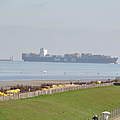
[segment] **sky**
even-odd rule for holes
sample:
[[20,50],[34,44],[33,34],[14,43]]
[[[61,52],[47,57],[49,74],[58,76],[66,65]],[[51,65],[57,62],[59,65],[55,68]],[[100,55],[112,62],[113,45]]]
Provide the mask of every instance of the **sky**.
[[39,53],[39,48],[47,48],[50,54],[59,54],[79,52],[80,53],[86,53],[101,54],[115,56],[120,56],[120,15],[119,13],[120,9],[119,4],[120,6],[120,0],[0,0],[0,58],[7,58],[13,56],[15,60],[20,60],[22,52],[27,53],[32,52]]

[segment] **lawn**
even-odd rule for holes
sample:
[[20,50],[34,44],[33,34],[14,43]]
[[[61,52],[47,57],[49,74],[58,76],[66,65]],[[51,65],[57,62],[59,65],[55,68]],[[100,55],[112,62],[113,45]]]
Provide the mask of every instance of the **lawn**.
[[107,110],[109,111],[118,107],[120,107],[120,87],[116,86],[109,86],[111,87],[91,88],[85,89],[67,92],[62,93],[58,93],[50,95],[45,95],[31,98],[27,99],[16,100],[12,100],[0,102],[0,120],[87,120],[87,119],[92,117],[94,113],[96,114],[100,114],[102,111]]

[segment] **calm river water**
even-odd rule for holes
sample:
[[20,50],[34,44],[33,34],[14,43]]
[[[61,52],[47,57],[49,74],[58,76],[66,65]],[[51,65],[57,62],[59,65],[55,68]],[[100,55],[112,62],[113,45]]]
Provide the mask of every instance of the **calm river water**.
[[0,81],[5,80],[72,80],[89,79],[109,79],[114,78],[118,76],[120,76],[120,64],[101,64],[75,63],[56,63],[32,62],[14,61],[11,61],[7,62],[0,62]]

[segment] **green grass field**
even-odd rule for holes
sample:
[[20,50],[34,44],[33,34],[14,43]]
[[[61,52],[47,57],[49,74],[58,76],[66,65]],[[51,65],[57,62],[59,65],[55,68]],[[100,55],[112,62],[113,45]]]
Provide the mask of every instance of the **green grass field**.
[[88,120],[86,119],[92,117],[93,113],[98,114],[105,110],[109,110],[109,111],[115,108],[120,107],[120,87],[112,86],[109,87],[93,88],[79,90],[68,92],[52,94],[53,95],[48,95],[40,96],[32,98],[27,99],[15,100],[6,101],[0,102],[0,120]]

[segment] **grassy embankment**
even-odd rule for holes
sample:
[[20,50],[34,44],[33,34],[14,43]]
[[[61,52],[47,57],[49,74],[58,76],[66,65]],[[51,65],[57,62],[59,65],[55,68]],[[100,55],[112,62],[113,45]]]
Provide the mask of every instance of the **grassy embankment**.
[[94,88],[85,89],[74,91],[61,93],[57,93],[52,95],[45,95],[27,99],[17,100],[13,100],[0,102],[0,120],[87,120],[87,118],[89,118],[94,114],[92,113],[98,114],[105,110],[110,110],[120,106],[120,87],[112,86],[108,87]]

